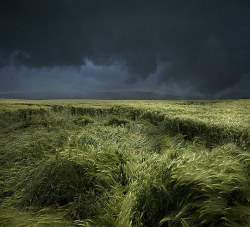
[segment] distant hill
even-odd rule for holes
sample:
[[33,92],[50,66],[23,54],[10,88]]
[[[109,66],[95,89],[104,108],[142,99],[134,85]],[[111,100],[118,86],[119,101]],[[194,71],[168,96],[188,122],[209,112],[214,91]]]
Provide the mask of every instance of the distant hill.
[[[0,93],[0,98],[17,99],[43,100],[52,99],[89,99],[110,100],[192,100],[211,99],[215,99],[212,97],[188,96],[176,96],[167,94],[151,92],[126,91],[128,92],[34,92],[12,93]],[[239,92],[232,92],[234,93],[229,93],[221,95],[216,99],[246,99],[250,98],[250,94],[243,93]]]
[[250,99],[250,91],[249,93],[241,92],[229,92],[231,93],[227,93],[220,96],[219,99]]
[[151,92],[36,92],[30,93],[26,92],[28,93],[0,93],[0,98],[21,99],[32,99],[36,100],[43,99],[94,99],[115,100],[164,100],[166,99],[175,100],[179,99],[179,97],[170,95]]

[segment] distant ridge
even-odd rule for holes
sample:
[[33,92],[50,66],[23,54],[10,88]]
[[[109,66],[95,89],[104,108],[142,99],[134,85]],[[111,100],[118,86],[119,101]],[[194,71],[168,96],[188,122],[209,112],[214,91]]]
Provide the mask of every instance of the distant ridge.
[[172,95],[153,92],[126,91],[128,92],[26,92],[20,93],[22,92],[16,93],[0,93],[0,98],[15,99],[43,100],[54,99],[88,99],[111,100],[196,100],[217,99],[250,99],[250,94],[238,92],[224,94],[216,98],[211,97],[191,96],[176,96]]
[[132,91],[130,92],[38,92],[16,93],[0,93],[0,98],[19,99],[32,99],[36,100],[51,99],[93,99],[114,100],[167,100],[165,99],[176,100],[180,98],[177,96],[170,95],[151,92],[140,92]]
[[229,92],[231,93],[227,93],[220,96],[219,99],[249,99],[250,97],[250,93],[240,92]]

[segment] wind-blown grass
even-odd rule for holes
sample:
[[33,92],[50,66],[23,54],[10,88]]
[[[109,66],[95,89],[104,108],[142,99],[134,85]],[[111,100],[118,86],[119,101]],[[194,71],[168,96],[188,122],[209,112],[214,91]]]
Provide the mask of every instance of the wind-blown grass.
[[0,226],[35,226],[39,225],[60,226],[250,226],[250,143],[249,122],[250,110],[249,101],[201,102],[151,102],[127,101],[122,103],[80,100],[81,103],[54,102],[22,101],[2,101],[0,108],[0,172]]

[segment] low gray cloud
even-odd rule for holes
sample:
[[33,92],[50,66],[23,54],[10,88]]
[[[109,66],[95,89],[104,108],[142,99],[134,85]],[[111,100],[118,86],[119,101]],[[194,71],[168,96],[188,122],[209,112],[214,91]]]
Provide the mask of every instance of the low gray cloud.
[[103,90],[107,89],[118,90],[136,89],[141,90],[157,90],[165,92],[177,92],[182,91],[186,94],[200,94],[213,96],[234,87],[240,89],[242,77],[250,71],[249,61],[250,57],[250,2],[245,0],[239,1],[234,0],[186,1],[182,0],[170,1],[149,1],[145,0],[123,1],[73,0],[35,1],[31,0],[15,1],[2,0],[0,4],[0,25],[2,29],[0,40],[0,66],[1,90],[25,89],[40,88],[34,84],[43,84],[43,90],[57,89],[56,85],[62,89],[80,89]]

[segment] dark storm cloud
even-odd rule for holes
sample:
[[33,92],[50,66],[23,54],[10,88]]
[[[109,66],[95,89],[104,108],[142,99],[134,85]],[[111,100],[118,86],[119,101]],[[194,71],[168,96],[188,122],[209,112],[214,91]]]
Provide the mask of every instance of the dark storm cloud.
[[[79,67],[88,59],[96,65],[107,67],[111,66],[116,62],[120,62],[129,75],[124,81],[131,84],[146,80],[151,76],[155,76],[159,84],[167,86],[171,83],[183,86],[189,85],[195,92],[207,94],[215,94],[231,87],[240,82],[242,76],[247,74],[250,70],[250,2],[246,0],[232,0],[188,1],[184,0],[166,1],[146,1],[141,0],[125,1],[69,0],[37,1],[32,0],[14,1],[6,0],[0,2],[0,25],[1,29],[0,44],[0,66],[3,67],[10,64],[23,65],[33,68],[54,67],[66,67],[70,66]],[[120,74],[115,75],[111,73],[114,79],[119,79]],[[5,85],[9,79],[3,78]]]

